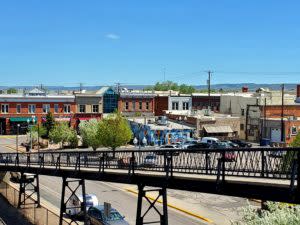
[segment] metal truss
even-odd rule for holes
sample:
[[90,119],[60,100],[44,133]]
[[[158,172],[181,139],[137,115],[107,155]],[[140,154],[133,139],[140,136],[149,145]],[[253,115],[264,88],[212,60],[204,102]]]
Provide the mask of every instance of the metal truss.
[[[144,184],[138,184],[138,201],[137,208],[136,221],[136,225],[152,224],[156,224],[159,223],[162,225],[168,225],[168,219],[167,200],[167,191],[166,187],[164,187],[156,189],[148,189],[144,190],[145,186]],[[145,222],[145,217],[152,208],[159,216],[159,221],[151,221]],[[145,199],[150,205],[146,211],[142,214],[143,199]],[[151,198],[146,194],[150,192],[158,192],[158,194],[156,198]],[[157,207],[157,203],[162,203],[163,207],[162,213]],[[162,201],[159,200],[160,197],[162,197]]]
[[[18,208],[26,208],[30,205],[32,205],[35,207],[40,207],[40,201],[39,182],[39,178],[38,174],[31,175],[27,175],[22,172],[19,181],[18,179],[19,185],[19,189],[18,204]],[[34,199],[33,202],[29,203],[25,201],[30,199],[32,202],[32,199]],[[36,193],[36,199],[32,198]]]
[[[60,214],[59,225],[63,225],[63,216],[67,216],[70,220],[69,224],[74,224],[78,225],[80,224],[77,219],[79,218],[77,218],[68,214],[68,210],[75,209],[80,209],[82,213],[82,216],[84,220],[84,224],[86,224],[86,203],[85,184],[85,180],[83,179],[69,179],[63,176],[61,200]],[[79,199],[77,193],[81,186],[83,201],[79,206],[67,206],[74,196]],[[65,202],[66,194],[66,190],[68,190],[71,194],[68,196],[66,201]],[[70,185],[72,183],[76,183],[75,187],[74,187]]]

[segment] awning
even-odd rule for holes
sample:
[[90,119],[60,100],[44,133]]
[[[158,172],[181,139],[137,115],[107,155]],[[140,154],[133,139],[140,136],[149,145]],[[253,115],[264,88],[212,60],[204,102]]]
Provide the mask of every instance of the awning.
[[57,122],[69,122],[70,120],[70,118],[67,118],[64,117],[60,118],[55,118],[53,119]]
[[233,131],[231,127],[229,126],[204,126],[205,131],[208,133],[233,133]]
[[[11,123],[12,122],[27,122],[29,120],[31,123],[32,121],[32,117],[14,117],[9,119]],[[36,123],[36,118],[35,121]]]

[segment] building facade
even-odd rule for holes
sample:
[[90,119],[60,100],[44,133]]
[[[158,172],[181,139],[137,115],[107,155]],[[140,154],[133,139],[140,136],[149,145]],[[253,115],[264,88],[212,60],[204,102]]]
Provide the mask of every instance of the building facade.
[[172,95],[168,97],[168,111],[191,111],[192,107],[192,97],[189,95],[178,95],[176,96]]
[[72,125],[76,124],[73,116],[76,110],[75,97],[72,95],[48,95],[44,90],[34,89],[26,93],[20,94],[4,94],[0,95],[0,103],[1,107],[0,118],[0,134],[13,134],[17,133],[17,129],[18,123],[20,127],[19,130],[20,133],[26,133],[29,124],[42,123],[46,120],[46,116],[48,112],[52,113],[56,121],[63,121],[68,122]]
[[88,93],[84,92],[79,92],[81,93],[75,93],[76,111],[74,117],[76,120],[76,124],[77,128],[81,120],[82,121],[83,121],[91,119],[100,119],[102,118],[103,108],[103,99],[101,95],[92,92]]
[[98,94],[101,96],[102,96],[103,108],[103,112],[104,114],[111,113],[115,112],[118,108],[118,100],[119,96],[118,94],[113,88],[109,87],[103,87],[98,91],[95,93]]
[[[250,141],[254,141],[258,142],[261,137],[261,117],[262,113],[261,108],[265,105],[281,105],[282,99],[281,92],[277,91],[266,91],[262,89],[256,92],[252,93],[253,92],[235,93],[225,94],[221,95],[220,100],[220,113],[227,114],[240,118],[240,131],[241,129],[240,138],[245,139]],[[284,103],[290,105],[295,104],[295,95],[285,94],[284,97]]]
[[154,116],[155,104],[155,95],[150,93],[134,92],[121,92],[119,96],[118,107],[118,111],[122,113],[122,115],[127,116]]
[[211,94],[209,97],[208,94],[197,93],[193,93],[192,96],[192,109],[195,110],[199,110],[211,108],[210,109],[215,112],[219,112],[220,110],[220,94]]

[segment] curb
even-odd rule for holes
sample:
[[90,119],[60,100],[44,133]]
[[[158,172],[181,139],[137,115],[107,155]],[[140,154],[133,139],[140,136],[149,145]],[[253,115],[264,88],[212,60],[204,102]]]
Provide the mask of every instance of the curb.
[[[213,221],[207,218],[192,212],[182,208],[180,208],[174,205],[168,203],[167,206],[174,209],[184,213],[191,216],[202,220],[209,223],[213,223]],[[138,193],[137,191],[127,188],[125,188],[126,191],[134,194],[137,195]],[[154,200],[155,200],[155,199],[149,196],[147,196],[149,199]],[[162,203],[162,201],[158,199],[157,202]]]

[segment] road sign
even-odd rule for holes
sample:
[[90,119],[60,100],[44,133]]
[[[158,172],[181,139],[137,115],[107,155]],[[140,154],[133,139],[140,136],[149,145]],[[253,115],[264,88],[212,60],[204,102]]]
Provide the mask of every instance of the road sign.
[[110,215],[111,208],[111,204],[106,202],[104,202],[104,215],[105,217],[109,217]]

